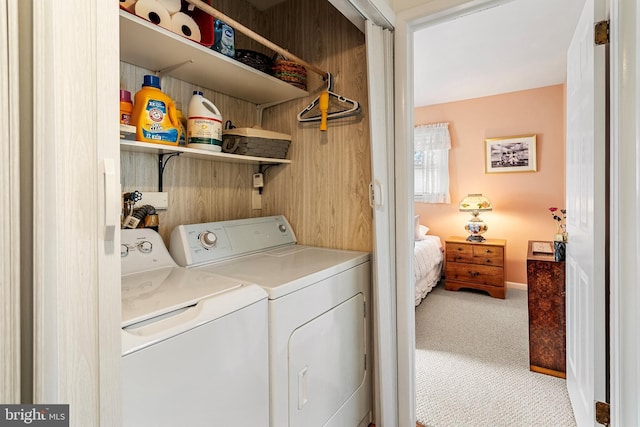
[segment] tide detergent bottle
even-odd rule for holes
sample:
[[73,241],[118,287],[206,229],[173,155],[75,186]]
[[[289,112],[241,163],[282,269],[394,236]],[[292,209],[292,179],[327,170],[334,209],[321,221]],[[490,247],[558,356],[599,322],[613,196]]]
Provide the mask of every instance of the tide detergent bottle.
[[159,77],[152,75],[145,75],[142,87],[135,95],[134,100],[134,106],[132,114],[132,122],[136,127],[136,140],[144,142],[158,143],[169,145],[178,145],[180,138],[180,123],[176,111],[176,106],[172,99],[161,91]]

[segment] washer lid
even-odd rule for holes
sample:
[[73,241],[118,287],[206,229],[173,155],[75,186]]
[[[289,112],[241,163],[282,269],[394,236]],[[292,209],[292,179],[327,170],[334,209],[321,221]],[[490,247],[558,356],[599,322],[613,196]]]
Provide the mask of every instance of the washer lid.
[[213,273],[201,270],[191,270],[181,267],[165,267],[154,270],[131,274],[122,277],[122,294],[121,299],[122,307],[122,328],[169,312],[195,304],[201,299],[243,287],[243,282]]

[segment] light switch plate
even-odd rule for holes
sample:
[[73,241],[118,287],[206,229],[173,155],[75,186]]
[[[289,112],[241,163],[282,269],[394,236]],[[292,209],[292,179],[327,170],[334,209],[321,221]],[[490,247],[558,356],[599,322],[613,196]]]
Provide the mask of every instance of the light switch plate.
[[168,209],[168,192],[142,192],[142,200],[136,204],[136,208],[145,205],[150,205],[156,208],[156,210],[164,210]]

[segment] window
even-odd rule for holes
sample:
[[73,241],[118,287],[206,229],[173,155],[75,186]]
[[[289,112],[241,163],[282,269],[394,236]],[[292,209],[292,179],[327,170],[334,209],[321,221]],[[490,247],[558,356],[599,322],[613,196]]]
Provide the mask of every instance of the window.
[[449,160],[449,151],[451,147],[450,136],[447,123],[416,126],[414,130],[414,198],[415,202],[434,203],[450,203],[448,166]]

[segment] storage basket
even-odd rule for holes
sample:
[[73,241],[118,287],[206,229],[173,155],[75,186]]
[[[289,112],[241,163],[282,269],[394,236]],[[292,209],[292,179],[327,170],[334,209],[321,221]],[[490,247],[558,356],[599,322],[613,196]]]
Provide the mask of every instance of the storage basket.
[[276,56],[273,62],[273,75],[277,78],[301,89],[306,90],[307,72],[303,66],[293,61],[288,60],[280,56]]
[[250,128],[235,128],[223,131],[223,139],[222,150],[227,153],[258,157],[274,158],[285,159],[291,140],[290,135],[260,129]]
[[272,59],[268,56],[256,51],[241,49],[236,49],[235,59],[240,62],[254,68],[267,74],[272,74]]

